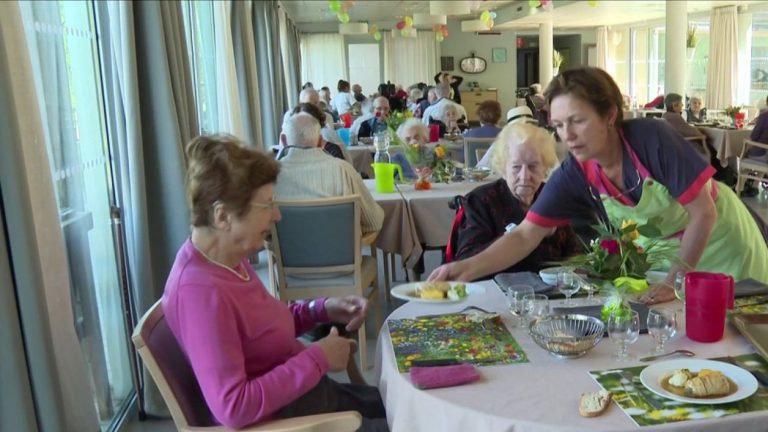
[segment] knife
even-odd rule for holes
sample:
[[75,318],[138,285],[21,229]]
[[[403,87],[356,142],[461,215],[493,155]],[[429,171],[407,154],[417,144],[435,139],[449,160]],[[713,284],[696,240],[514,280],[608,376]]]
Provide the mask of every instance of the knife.
[[756,370],[751,369],[735,358],[731,356],[727,356],[729,357],[724,357],[724,361],[728,363],[732,364],[745,370],[752,374],[763,386],[768,387],[768,374],[762,371]]

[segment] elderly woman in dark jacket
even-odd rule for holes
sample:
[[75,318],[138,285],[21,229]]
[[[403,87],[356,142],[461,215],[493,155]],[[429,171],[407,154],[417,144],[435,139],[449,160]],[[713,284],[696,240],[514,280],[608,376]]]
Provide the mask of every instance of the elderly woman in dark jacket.
[[[553,138],[545,129],[529,124],[507,124],[491,147],[491,165],[496,172],[502,173],[503,179],[477,188],[464,197],[464,216],[460,222],[456,240],[455,259],[464,259],[479,253],[505,233],[510,232],[524,219],[529,208],[543,186],[545,177],[557,162]],[[537,271],[548,266],[548,262],[560,260],[583,251],[582,245],[570,227],[556,228],[528,257],[503,272]],[[486,279],[494,275],[483,275],[480,279]]]

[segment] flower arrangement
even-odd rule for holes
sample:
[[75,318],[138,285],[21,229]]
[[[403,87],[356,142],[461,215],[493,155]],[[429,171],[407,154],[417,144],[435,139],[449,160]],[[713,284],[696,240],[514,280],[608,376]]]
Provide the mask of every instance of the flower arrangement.
[[698,43],[697,28],[696,26],[689,26],[687,30],[686,47],[689,48],[694,48],[696,47]]
[[743,106],[729,106],[724,109],[725,114],[732,118],[741,111],[742,107]]
[[[646,277],[646,272],[658,264],[677,260],[675,250],[666,242],[658,239],[661,235],[658,225],[661,221],[660,216],[650,219],[642,225],[633,220],[623,220],[618,228],[612,225],[601,224],[593,227],[599,235],[586,248],[586,254],[573,257],[565,261],[565,265],[571,265],[585,272],[590,276],[607,282],[612,292],[603,309],[603,318],[606,319],[612,312],[629,310],[628,297],[645,292],[649,287]],[[639,243],[641,236],[645,237],[643,244]]]
[[392,139],[397,140],[396,136],[397,136],[396,132],[400,126],[406,121],[414,117],[413,113],[409,109],[404,111],[398,111],[391,113],[387,119],[387,124],[390,131],[390,135],[395,138]]
[[448,183],[452,177],[455,169],[455,162],[448,158],[448,154],[444,147],[438,145],[420,144],[404,145],[404,153],[406,158],[420,177],[415,186],[417,190],[424,190],[432,188],[427,178],[431,176],[435,181],[443,183]]

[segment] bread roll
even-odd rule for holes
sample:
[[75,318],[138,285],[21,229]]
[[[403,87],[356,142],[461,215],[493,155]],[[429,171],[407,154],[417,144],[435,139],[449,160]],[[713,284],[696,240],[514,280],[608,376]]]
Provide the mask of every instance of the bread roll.
[[612,393],[605,390],[601,390],[597,392],[583,393],[581,396],[579,404],[579,412],[581,416],[588,417],[595,417],[601,415],[608,407],[612,399]]

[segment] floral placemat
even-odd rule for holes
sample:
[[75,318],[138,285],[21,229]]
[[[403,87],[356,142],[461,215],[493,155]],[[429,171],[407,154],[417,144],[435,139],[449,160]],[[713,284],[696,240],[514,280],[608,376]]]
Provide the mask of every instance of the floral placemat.
[[[627,368],[598,371],[591,371],[590,375],[605,389],[613,393],[613,398],[622,410],[639,426],[647,426],[699,419],[717,418],[741,413],[768,409],[768,389],[760,383],[756,393],[748,398],[733,403],[708,405],[690,404],[669,399],[657,395],[645,387],[640,380],[640,372],[647,366],[636,366]],[[751,369],[768,372],[768,363],[757,354],[747,354],[734,358]],[[711,360],[722,360],[720,357]]]
[[757,314],[768,313],[768,295],[756,295],[754,296],[742,297],[734,299],[734,310],[730,312],[731,314],[738,313]]
[[478,322],[472,320],[465,314],[458,313],[442,315],[419,317],[411,319],[394,319],[387,322],[399,372],[403,373],[409,371],[413,360],[453,359],[478,365],[488,365],[522,363],[528,362],[527,356],[498,316]]

